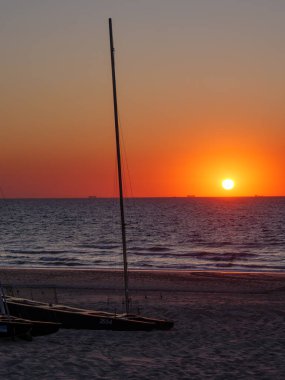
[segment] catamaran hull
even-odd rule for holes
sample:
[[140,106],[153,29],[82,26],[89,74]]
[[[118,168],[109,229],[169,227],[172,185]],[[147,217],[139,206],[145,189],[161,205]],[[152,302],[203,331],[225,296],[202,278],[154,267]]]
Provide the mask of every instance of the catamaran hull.
[[32,323],[26,322],[21,322],[5,319],[0,318],[0,338],[10,338],[23,337],[27,335],[28,334],[30,335],[32,328]]
[[58,331],[61,325],[59,323],[55,323],[47,321],[25,320],[27,319],[20,318],[10,315],[0,315],[0,338],[7,338],[5,337],[13,338],[18,337],[27,339],[28,337],[32,338],[33,337],[46,335],[54,333]]
[[37,320],[60,323],[62,328],[69,329],[107,330],[124,331],[149,331],[154,329],[167,330],[173,327],[173,322],[143,317],[141,316],[123,314],[119,315],[111,313],[75,308],[62,305],[53,305],[22,299],[8,298],[6,301],[11,315],[32,320]]

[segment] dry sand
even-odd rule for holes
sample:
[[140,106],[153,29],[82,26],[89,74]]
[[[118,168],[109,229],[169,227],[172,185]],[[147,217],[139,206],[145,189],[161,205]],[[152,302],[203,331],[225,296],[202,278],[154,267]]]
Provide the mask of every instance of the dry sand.
[[[147,315],[163,317],[174,320],[175,326],[171,331],[133,332],[89,331],[61,330],[57,333],[49,336],[35,338],[32,342],[0,340],[0,379],[69,379],[267,379],[285,379],[285,331],[284,327],[285,311],[285,274],[263,273],[248,274],[244,273],[206,272],[132,271],[130,275],[130,283],[133,311]],[[118,271],[96,270],[29,269],[0,268],[0,277],[2,284],[14,286],[14,294],[52,301],[55,295],[60,303],[105,310],[122,311],[122,273]]]

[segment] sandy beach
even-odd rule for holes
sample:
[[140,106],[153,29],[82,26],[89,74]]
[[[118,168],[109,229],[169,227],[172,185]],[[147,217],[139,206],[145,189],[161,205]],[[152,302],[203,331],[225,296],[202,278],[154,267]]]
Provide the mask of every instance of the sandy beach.
[[[91,331],[61,330],[56,334],[35,338],[32,342],[5,340],[0,340],[0,375],[2,379],[186,379],[285,379],[284,355],[285,351],[285,331],[284,327],[285,311],[285,273],[193,272],[174,271],[130,271],[131,306],[133,311],[145,315],[168,318],[176,323],[171,331],[133,332]],[[123,311],[122,272],[113,270],[33,269],[0,268],[0,278],[7,291],[15,295],[54,302],[56,298],[58,303],[118,312]]]

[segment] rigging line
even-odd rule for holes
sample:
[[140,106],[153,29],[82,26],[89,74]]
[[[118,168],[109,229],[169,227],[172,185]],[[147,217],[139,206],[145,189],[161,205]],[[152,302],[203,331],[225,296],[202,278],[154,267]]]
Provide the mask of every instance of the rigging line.
[[[122,142],[123,152],[123,157],[124,165],[126,169],[127,178],[127,182],[125,177],[125,181],[127,185],[128,184],[131,196],[133,199],[134,195],[131,178],[128,161],[128,157],[127,153],[125,140],[124,133],[122,125],[120,113],[118,111],[119,117],[119,121],[121,138]],[[125,172],[123,169],[123,173]]]
[[[122,157],[121,162],[121,166],[122,182],[124,190],[126,200],[126,194],[130,193],[133,199],[133,191],[130,173],[127,157],[125,140],[123,130],[121,117],[119,107],[117,107],[118,126],[120,139],[121,139],[121,155]],[[130,225],[130,213],[126,211],[130,208],[126,206],[126,202],[124,202],[125,208],[124,206],[125,212],[125,226]],[[133,235],[130,234],[130,228],[128,228],[127,231],[125,229],[125,236],[127,241],[129,242],[131,236],[133,239]],[[115,194],[118,195],[117,191],[118,187],[118,176],[116,175],[114,176],[116,183],[116,189]],[[118,55],[115,56],[118,62]],[[116,78],[117,84],[119,79]],[[117,104],[118,102],[118,96],[117,98]],[[129,185],[128,189],[126,185]],[[128,198],[128,203],[130,201]],[[117,167],[117,162],[116,165]],[[116,171],[117,173],[117,168]]]
[[[131,241],[136,241],[138,237],[136,234],[138,221],[140,220],[140,216],[137,201],[134,194],[133,187],[133,183],[131,173],[129,166],[129,162],[127,152],[124,134],[124,127],[122,127],[122,121],[121,116],[118,110],[118,116],[120,129],[120,133],[122,144],[121,143],[122,149],[122,170],[124,187],[130,195],[127,202],[129,207],[126,207],[126,212],[127,220],[126,224],[129,228],[127,230],[128,245],[131,249]],[[132,255],[128,255],[130,265],[131,263]]]
[[[123,203],[123,189],[126,189],[125,185],[126,181],[125,175],[127,170],[130,187],[132,198],[133,196],[133,192],[132,183],[130,179],[130,172],[129,168],[124,140],[122,129],[122,124],[120,118],[119,109],[117,99],[117,90],[115,72],[114,51],[113,40],[112,25],[112,21],[113,20],[109,19],[110,43],[111,51],[112,75],[113,81],[113,96],[114,106],[115,120],[115,124],[117,147],[118,176],[119,184],[119,188],[121,196],[121,204],[122,226],[123,255],[124,261],[124,273],[125,287],[126,309],[127,314],[128,312],[128,305],[129,301],[128,294],[128,286],[127,265],[128,267],[127,258],[127,249],[126,245],[127,240],[130,241],[130,236],[128,236],[130,232],[130,228],[126,229],[126,221],[125,217],[126,203],[127,202]],[[122,138],[123,146],[123,157],[123,163],[121,159],[120,144],[120,137]],[[130,213],[128,210],[128,223],[130,226]],[[123,169],[126,168],[126,171]],[[133,197],[132,200],[133,203]]]
[[[123,172],[123,177],[125,188],[128,192],[128,189],[126,185],[128,185],[129,189],[129,194],[133,199],[134,195],[131,178],[128,161],[128,158],[126,146],[124,132],[124,127],[125,123],[123,124],[122,118],[119,106],[117,110],[118,117],[119,131],[122,143],[122,148],[123,168],[122,166]],[[117,79],[117,83],[120,85],[120,81],[121,80]],[[118,62],[119,62],[119,58],[117,54],[116,57]],[[118,86],[119,89],[121,87],[119,86]]]
[[[120,237],[118,233],[117,228],[115,228],[115,218],[117,221],[118,217],[118,213],[116,212],[112,212],[114,209],[119,208],[118,201],[117,203],[118,191],[118,185],[117,168],[117,164],[116,157],[113,157],[114,166],[113,167],[113,195],[110,200],[111,202],[111,229],[112,233],[115,238],[115,243],[119,244]],[[119,252],[118,255],[115,252],[115,257],[119,257],[121,260],[121,252]],[[109,265],[113,260],[110,256],[109,261]],[[121,265],[121,262],[116,262],[116,266]],[[116,214],[116,219],[115,217]]]
[[[129,185],[129,188],[131,197],[134,197],[134,195],[131,178],[130,173],[127,156],[125,140],[124,136],[122,119],[121,117],[119,103],[119,96],[117,96],[117,100],[116,100],[118,105],[117,108],[118,122],[119,132],[122,144],[122,156],[123,160],[122,164],[122,169],[125,167],[127,173],[127,179],[125,174],[125,170],[123,170],[122,171],[123,176],[124,188],[125,192],[128,190],[125,185]],[[117,52],[120,48],[119,42],[116,43],[119,45],[119,49],[114,49],[115,54],[116,52],[116,58],[117,66],[120,66],[120,57]],[[118,95],[119,93],[118,87],[119,89],[120,87],[120,78],[116,77],[116,81],[118,85],[117,87],[116,85],[116,91]]]
[[[113,195],[111,198],[111,205],[113,209],[115,209],[119,206],[117,202],[119,185],[118,173],[117,175],[118,169],[117,157],[114,153],[113,161],[114,159],[113,178]],[[116,213],[112,212],[112,230],[114,235],[118,238],[117,242],[119,241],[119,235],[117,236],[116,235],[118,231],[116,230],[115,225],[115,214]],[[116,265],[119,267],[121,264],[121,257],[122,253],[118,251],[118,257],[116,253],[115,253],[117,260]],[[120,137],[122,137],[122,132],[120,129],[120,120],[118,107],[117,106],[118,124]],[[125,185],[124,170],[122,170],[122,178],[123,186]],[[111,262],[112,259],[110,257],[109,261]],[[121,163],[123,167],[124,166],[122,161]]]
[[116,142],[117,163],[118,173],[119,188],[120,198],[119,197],[120,203],[121,227],[122,242],[123,264],[123,272],[125,300],[125,306],[126,314],[129,314],[129,297],[128,274],[127,247],[126,240],[125,220],[124,209],[124,196],[122,180],[121,162],[120,141],[119,129],[118,120],[118,113],[116,83],[115,57],[114,52],[114,46],[112,24],[112,20],[113,19],[109,18],[109,27],[110,49],[110,53],[112,73],[113,102],[114,114],[114,122]]
[[[127,218],[126,222],[126,226],[129,226],[126,232],[127,232],[126,236],[129,244],[130,244],[132,240],[136,239],[134,228],[132,228],[134,225],[134,221],[139,220],[139,215],[134,193],[133,187],[133,183],[130,169],[129,165],[129,161],[127,151],[127,146],[125,137],[124,132],[124,125],[127,123],[123,123],[122,113],[120,111],[120,107],[118,107],[117,112],[118,116],[119,132],[121,140],[122,156],[122,179],[126,195],[128,194],[127,198],[128,198],[127,204],[125,202],[126,210],[126,214]],[[119,58],[117,54],[117,61],[119,61]],[[131,257],[129,255],[129,264]],[[117,79],[118,84],[120,79]]]

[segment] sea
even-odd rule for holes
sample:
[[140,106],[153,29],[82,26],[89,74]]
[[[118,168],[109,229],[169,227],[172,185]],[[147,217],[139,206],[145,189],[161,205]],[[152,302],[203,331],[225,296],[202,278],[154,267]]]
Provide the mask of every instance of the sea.
[[[281,272],[285,270],[285,197],[200,198],[196,197],[182,198],[127,198],[125,204],[128,262],[129,268],[137,269],[190,270],[216,270],[254,272]],[[122,268],[123,264],[122,254],[119,200],[114,198],[88,198],[84,199],[0,199],[0,266],[26,267],[97,268]]]

